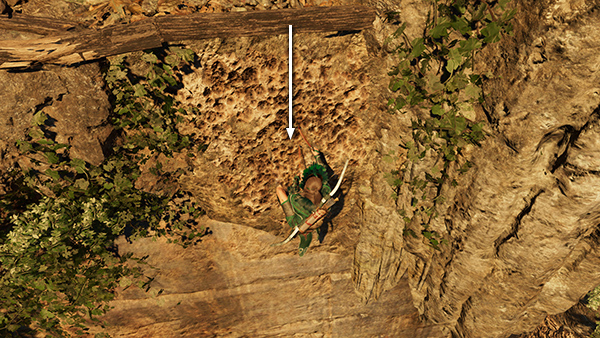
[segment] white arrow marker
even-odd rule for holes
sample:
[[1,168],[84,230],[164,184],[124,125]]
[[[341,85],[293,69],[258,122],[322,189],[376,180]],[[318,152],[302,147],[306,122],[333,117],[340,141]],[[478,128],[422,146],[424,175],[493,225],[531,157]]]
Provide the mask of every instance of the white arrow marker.
[[293,134],[295,130],[296,129],[292,127],[292,98],[293,94],[292,85],[292,25],[289,25],[289,81],[289,127],[287,128],[286,129],[290,139],[292,139]]

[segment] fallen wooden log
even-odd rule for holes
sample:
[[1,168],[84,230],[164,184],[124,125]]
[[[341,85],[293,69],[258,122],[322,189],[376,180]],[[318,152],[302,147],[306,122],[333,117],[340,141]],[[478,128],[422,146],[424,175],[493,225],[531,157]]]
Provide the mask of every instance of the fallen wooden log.
[[46,63],[67,65],[79,62],[92,60],[108,56],[160,47],[163,43],[176,41],[244,36],[257,36],[287,34],[289,25],[293,25],[294,33],[306,33],[361,30],[371,26],[375,18],[375,10],[365,6],[339,6],[335,7],[311,7],[299,9],[218,13],[197,13],[179,16],[175,15],[154,17],[128,24],[119,24],[101,29],[75,29],[73,33],[66,30],[75,28],[73,24],[69,22],[62,25],[55,20],[48,20],[47,24],[42,20],[38,20],[30,26],[23,25],[23,20],[11,22],[12,18],[0,17],[0,29],[24,30],[44,34],[65,30],[64,32],[49,35],[43,38],[26,40],[8,40],[0,41],[0,68],[22,68],[38,63]]

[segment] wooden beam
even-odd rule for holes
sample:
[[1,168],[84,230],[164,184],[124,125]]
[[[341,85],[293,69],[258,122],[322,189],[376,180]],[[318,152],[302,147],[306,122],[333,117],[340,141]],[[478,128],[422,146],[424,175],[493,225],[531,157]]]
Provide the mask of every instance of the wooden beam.
[[5,15],[0,15],[0,30],[9,30],[33,33],[43,35],[63,33],[67,31],[73,31],[77,29],[81,30],[82,28],[78,23],[64,20],[26,15],[18,13],[14,13],[10,19]]
[[[0,68],[16,68],[27,67],[35,63],[70,64],[97,59],[102,57],[160,47],[163,43],[176,41],[244,36],[257,36],[287,34],[289,24],[293,25],[294,33],[307,33],[360,30],[371,27],[375,17],[375,10],[365,6],[338,6],[336,7],[311,7],[299,9],[218,13],[198,13],[182,16],[175,15],[155,17],[129,24],[115,25],[98,30],[89,29],[50,35],[44,38],[27,40],[10,40],[0,41]],[[73,29],[73,23],[61,23],[51,19],[46,26],[43,20],[35,21],[35,25],[24,28],[22,22],[9,22],[13,19],[2,17],[0,21],[0,28],[34,32],[37,28],[40,34],[46,34],[50,31]]]

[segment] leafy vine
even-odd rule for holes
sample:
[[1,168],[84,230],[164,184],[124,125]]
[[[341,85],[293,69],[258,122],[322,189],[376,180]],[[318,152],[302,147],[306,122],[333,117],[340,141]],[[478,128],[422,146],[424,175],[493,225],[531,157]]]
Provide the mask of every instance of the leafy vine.
[[[395,50],[399,63],[388,73],[391,77],[389,88],[396,96],[389,99],[388,105],[392,113],[414,111],[421,117],[412,121],[412,140],[400,145],[406,151],[409,162],[418,163],[431,153],[435,159],[433,166],[425,173],[408,180],[406,174],[408,167],[407,162],[399,169],[387,174],[388,181],[398,192],[401,185],[408,184],[411,195],[410,212],[404,209],[398,210],[408,227],[416,216],[421,215],[422,235],[427,238],[432,247],[439,250],[439,244],[446,241],[440,234],[430,229],[431,220],[439,215],[437,208],[445,199],[440,193],[441,187],[448,182],[455,187],[458,181],[450,178],[451,164],[457,162],[462,151],[469,144],[478,146],[485,137],[482,122],[476,122],[475,105],[483,103],[482,82],[491,76],[476,72],[474,65],[474,59],[479,51],[489,44],[499,42],[503,35],[512,34],[511,19],[516,15],[516,9],[508,7],[509,0],[489,1],[448,0],[432,0],[432,5],[428,15],[423,36],[410,40],[405,33],[406,24],[402,25],[386,42],[399,41]],[[466,159],[459,167],[458,172],[466,172],[473,164]],[[435,186],[436,195],[431,199],[426,191]],[[414,232],[406,227],[405,233],[417,236]]]

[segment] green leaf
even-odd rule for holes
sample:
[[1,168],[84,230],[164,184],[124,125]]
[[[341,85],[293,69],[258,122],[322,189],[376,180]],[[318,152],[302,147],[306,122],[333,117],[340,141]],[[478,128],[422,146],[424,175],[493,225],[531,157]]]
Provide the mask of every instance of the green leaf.
[[441,106],[442,105],[436,104],[438,105],[434,105],[431,109],[432,114],[437,116],[441,116],[444,115],[445,111],[444,110]]
[[48,148],[52,151],[56,152],[56,150],[64,148],[69,148],[70,146],[66,144],[55,144],[51,146]]
[[115,83],[115,82],[127,79],[127,74],[129,73],[125,70],[124,70],[119,67],[111,67],[107,75],[107,82],[111,83]]
[[494,22],[490,22],[486,27],[481,30],[481,32],[485,37],[482,41],[489,43],[494,43],[500,41],[500,27]]
[[502,18],[501,20],[507,22],[505,21],[510,21],[515,15],[517,10],[515,7],[513,10],[507,11],[503,13]]
[[177,85],[177,81],[172,77],[168,75],[163,75],[163,77],[166,81],[167,82],[172,86],[176,86]]
[[465,93],[469,99],[474,99],[476,100],[480,98],[481,96],[482,91],[480,87],[472,83],[469,83],[465,88]]
[[28,134],[32,139],[38,139],[44,137],[44,134],[42,130],[38,127],[35,127],[31,129]]
[[468,80],[464,73],[460,72],[453,75],[451,79],[445,86],[447,91],[450,92],[458,90],[462,90],[467,86],[468,82]]
[[437,39],[448,36],[448,32],[447,30],[450,26],[448,19],[444,18],[439,21],[443,21],[440,23],[429,32],[429,34],[432,38]]
[[481,79],[482,77],[480,75],[472,74],[470,75],[469,76],[469,81],[474,84],[479,86],[480,84],[481,86]]
[[413,41],[413,46],[412,50],[410,54],[410,57],[414,58],[420,56],[425,49],[424,40],[423,38],[418,38]]
[[19,151],[22,153],[26,153],[34,148],[32,146],[29,142],[21,140],[17,140],[17,146],[19,147]]
[[145,62],[154,64],[158,62],[158,60],[157,56],[152,53],[146,53],[140,58]]
[[122,277],[119,281],[119,286],[123,288],[127,288],[128,287],[134,283],[132,279],[128,277]]
[[71,167],[73,167],[77,172],[81,174],[85,173],[86,169],[86,163],[84,160],[76,158],[76,159],[71,160],[70,163]]
[[172,67],[171,66],[167,64],[163,64],[162,66],[162,70],[165,71],[163,72],[169,75],[173,75]]
[[405,99],[401,96],[398,96],[396,99],[396,103],[394,107],[394,109],[398,110],[404,107],[407,103]]
[[138,83],[134,85],[134,96],[137,97],[143,97],[147,95],[147,92],[143,85]]
[[57,164],[59,162],[59,158],[58,157],[55,153],[51,152],[45,152],[44,154],[47,159],[49,163],[53,164]]
[[448,61],[446,66],[446,70],[451,73],[459,67],[462,63],[462,56],[459,51],[458,49],[451,49],[448,55]]
[[426,77],[428,86],[432,92],[434,92],[439,91],[444,89],[444,85],[441,82],[439,77],[434,74],[430,73],[426,75]]
[[186,62],[192,62],[194,61],[195,53],[193,50],[189,49],[185,49],[177,47],[172,47],[169,49],[173,52],[180,58]]
[[165,62],[170,65],[173,66],[177,66],[180,62],[180,60],[178,56],[176,55],[167,55],[165,58]]
[[46,289],[46,284],[42,281],[33,281],[32,285],[33,285],[35,289],[42,291]]
[[395,79],[394,79],[390,85],[390,90],[394,91],[394,92],[398,90],[399,89],[404,86],[405,82],[403,79],[399,78]]
[[507,7],[505,6],[511,1],[509,0],[499,0],[498,3],[501,9],[503,10]]
[[89,186],[89,182],[85,179],[81,178],[82,179],[77,179],[74,184],[74,186],[78,188],[83,190],[87,190]]
[[482,20],[484,18],[487,7],[487,4],[484,2],[480,4],[480,5],[474,13],[472,17],[472,21],[474,21],[474,22]]
[[46,175],[52,178],[56,181],[60,180],[60,175],[57,171],[49,169],[46,169],[45,171]]
[[464,117],[460,116],[459,117],[455,117],[455,131],[456,135],[460,135],[466,129],[467,125],[466,119]]
[[462,35],[470,35],[471,31],[471,29],[467,21],[462,17],[455,20],[457,21],[452,22],[451,26]]
[[53,318],[54,316],[54,314],[49,311],[45,309],[41,309],[40,314],[42,318],[46,319]]
[[406,27],[407,26],[406,23],[403,23],[393,34],[394,37],[398,37],[402,35],[403,34]]
[[108,172],[112,171],[115,167],[115,163],[113,161],[109,161],[105,163],[102,166],[103,169]]
[[464,40],[459,42],[460,47],[458,49],[461,54],[468,57],[471,52],[472,51],[481,48],[482,44],[480,40],[476,38],[469,38],[468,40]]
[[34,114],[32,121],[33,124],[37,126],[44,125],[47,119],[47,115],[42,111],[38,111],[38,112]]
[[476,113],[474,110],[473,106],[468,102],[462,102],[457,104],[457,106],[459,114],[472,121],[476,120]]

